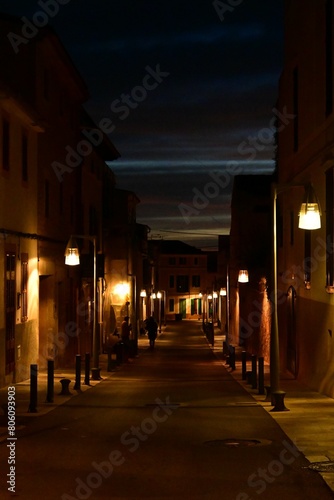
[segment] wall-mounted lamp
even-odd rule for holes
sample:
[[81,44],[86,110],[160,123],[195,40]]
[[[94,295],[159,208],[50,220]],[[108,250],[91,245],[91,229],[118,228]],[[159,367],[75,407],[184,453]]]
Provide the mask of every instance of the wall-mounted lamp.
[[130,290],[130,286],[128,282],[121,282],[117,284],[116,284],[114,288],[114,294],[119,295],[117,296],[121,297],[124,301],[126,297],[129,296]]
[[305,187],[305,196],[301,205],[299,216],[299,223],[298,227],[302,229],[311,230],[319,229],[321,226],[321,211],[319,202],[312,186],[309,185]]
[[140,297],[146,297],[147,295],[146,290],[142,289],[140,293]]
[[241,283],[248,283],[249,281],[249,275],[248,270],[240,270],[238,276],[238,282]]
[[75,238],[71,236],[67,244],[65,251],[65,264],[68,265],[72,266],[79,265],[80,263],[80,257],[79,248]]
[[227,295],[227,291],[226,288],[221,288],[220,291],[220,296],[225,296]]

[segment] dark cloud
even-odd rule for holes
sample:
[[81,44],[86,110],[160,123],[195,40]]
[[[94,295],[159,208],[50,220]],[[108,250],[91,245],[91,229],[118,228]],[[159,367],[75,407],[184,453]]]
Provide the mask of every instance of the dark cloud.
[[[151,225],[153,231],[178,229],[193,232],[183,237],[203,243],[205,238],[198,233],[228,233],[230,220],[229,207],[232,182],[186,225],[177,204],[192,204],[193,190],[203,188],[208,180],[208,171],[213,168],[224,169],[229,161],[238,161],[244,173],[269,173],[273,168],[273,147],[269,142],[254,155],[242,154],[241,146],[270,126],[277,95],[283,48],[283,0],[244,0],[231,11],[225,11],[223,22],[215,1],[199,0],[171,0],[167,2],[122,0],[69,0],[50,21],[86,82],[92,97],[85,107],[97,122],[106,116],[112,119],[116,127],[110,138],[122,155],[122,159],[112,164],[121,187],[135,190],[141,200],[138,210],[138,221]],[[142,84],[148,66],[154,69],[158,66],[169,75],[136,106],[125,119],[110,108],[112,103]],[[42,7],[36,0],[1,0],[1,10],[10,14],[32,16]],[[216,241],[216,237],[209,237],[209,241]]]

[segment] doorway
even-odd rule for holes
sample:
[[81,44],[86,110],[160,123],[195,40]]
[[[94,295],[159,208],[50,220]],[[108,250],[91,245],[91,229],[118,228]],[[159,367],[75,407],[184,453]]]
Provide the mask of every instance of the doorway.
[[15,252],[7,251],[5,259],[6,272],[5,277],[5,329],[6,333],[5,364],[5,374],[8,375],[14,373],[15,369],[15,345],[16,303],[15,299],[16,295],[16,256]]
[[295,377],[297,374],[297,352],[296,329],[296,313],[295,309],[296,295],[296,290],[292,286],[288,289],[287,298],[287,368]]
[[186,318],[186,299],[179,299],[179,311],[181,315],[182,319]]

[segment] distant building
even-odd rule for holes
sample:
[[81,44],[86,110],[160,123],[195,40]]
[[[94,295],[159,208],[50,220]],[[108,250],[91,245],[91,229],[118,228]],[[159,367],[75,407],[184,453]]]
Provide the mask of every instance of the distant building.
[[139,293],[143,288],[143,278],[144,263],[147,259],[148,255],[147,241],[148,227],[136,222],[136,208],[140,199],[131,191],[116,188],[106,184],[108,191],[105,197],[104,233],[105,281],[107,287],[104,299],[104,338],[106,342],[108,337],[116,331],[120,332],[121,324],[125,316],[129,316],[132,329],[131,338],[136,339],[144,318],[142,314],[142,300]]
[[174,240],[152,240],[148,242],[152,266],[152,277],[150,295],[150,307],[157,317],[159,304],[156,299],[152,299],[152,294],[159,291],[163,292],[164,312],[165,319],[185,318],[190,319],[201,319],[203,312],[203,294],[213,289],[216,275],[216,261],[211,271],[208,270],[208,260],[213,261],[208,257],[207,253],[180,241]]
[[[271,321],[271,313],[267,290],[271,283],[271,242],[272,238],[271,223],[271,206],[270,199],[272,175],[241,175],[234,178],[231,206],[231,219],[229,273],[229,308],[230,314],[229,337],[230,343],[242,346],[251,354],[262,356],[269,362],[269,348]],[[238,283],[239,270],[248,270],[249,283]]]

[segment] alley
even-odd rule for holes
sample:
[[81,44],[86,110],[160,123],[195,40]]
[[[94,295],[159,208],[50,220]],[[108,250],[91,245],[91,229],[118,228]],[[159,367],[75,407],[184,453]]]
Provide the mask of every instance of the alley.
[[[326,500],[334,497],[319,475],[305,468],[308,463],[298,449],[290,441],[270,415],[232,378],[222,361],[216,358],[203,335],[199,321],[183,321],[169,324],[159,338],[154,351],[143,349],[134,361],[123,365],[95,387],[77,396],[48,414],[29,420],[19,433],[16,448],[17,459],[16,496],[23,499],[138,499],[147,498],[248,500],[258,498],[277,500],[286,499],[303,500],[319,498]],[[7,462],[8,450],[4,441],[0,448],[1,465]],[[1,490],[6,491],[4,473],[1,474]]]

